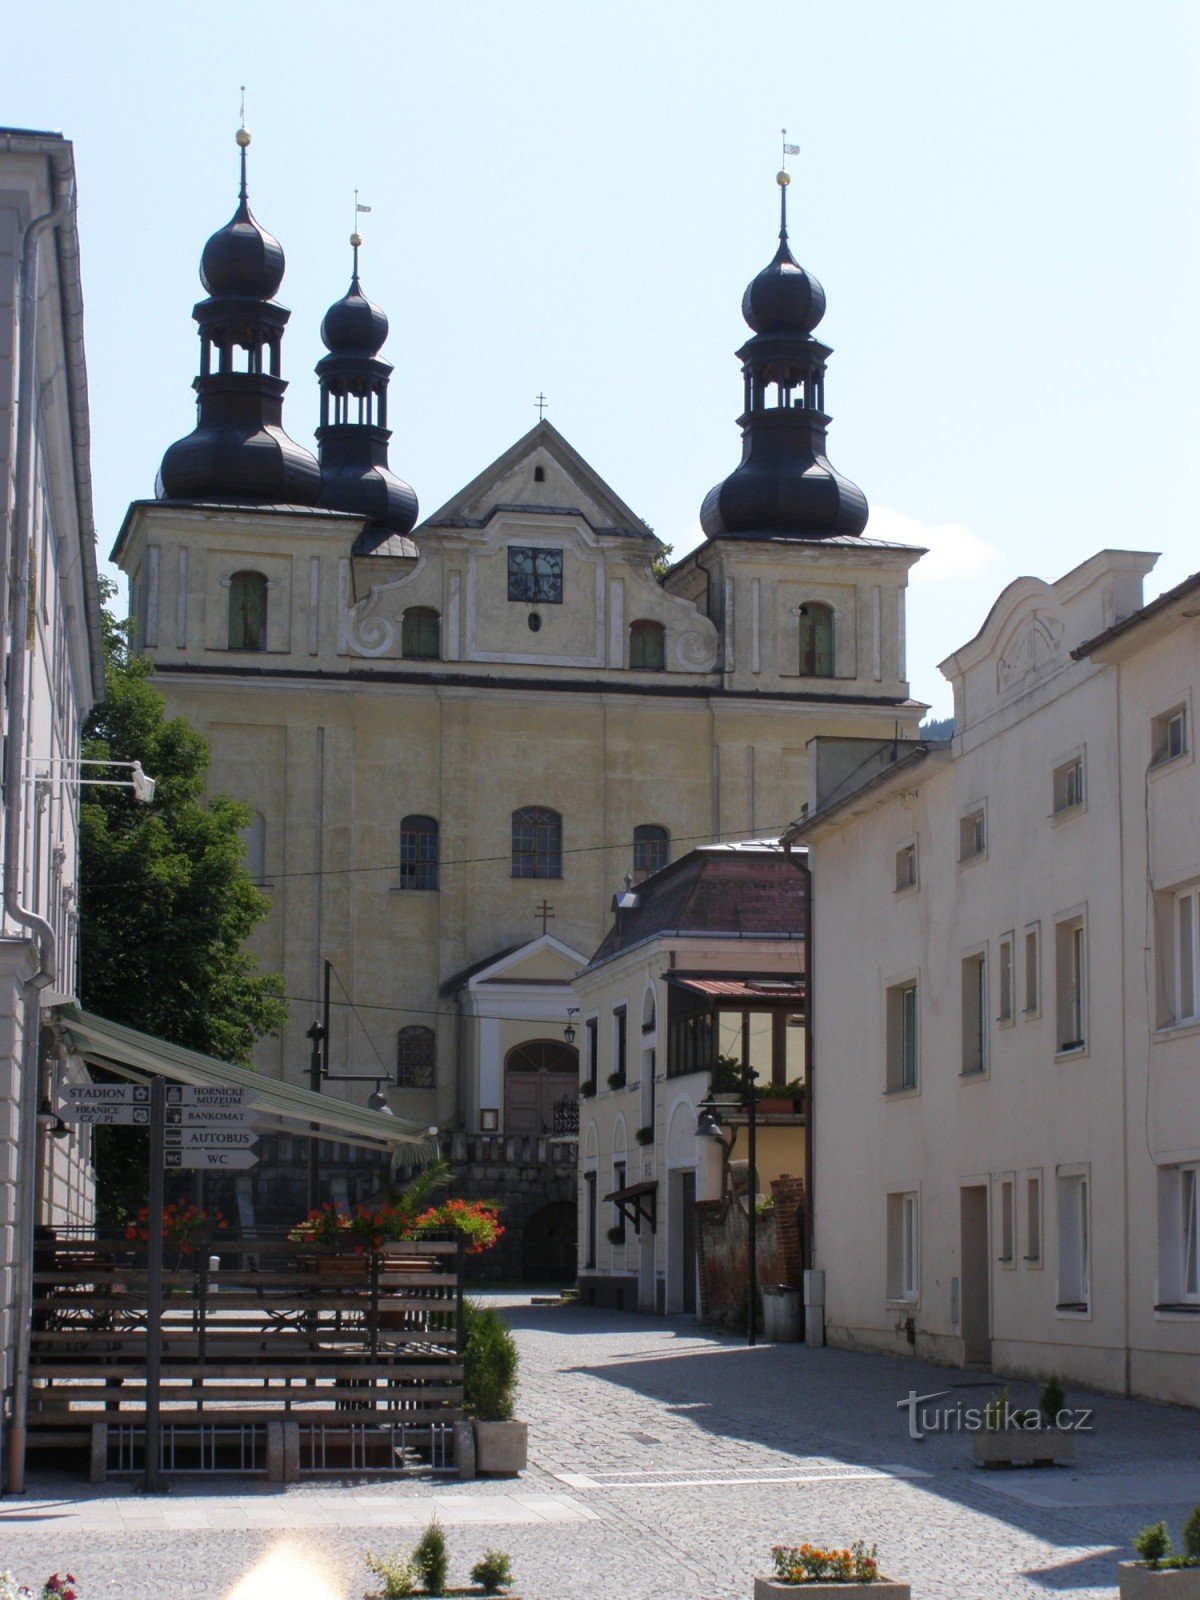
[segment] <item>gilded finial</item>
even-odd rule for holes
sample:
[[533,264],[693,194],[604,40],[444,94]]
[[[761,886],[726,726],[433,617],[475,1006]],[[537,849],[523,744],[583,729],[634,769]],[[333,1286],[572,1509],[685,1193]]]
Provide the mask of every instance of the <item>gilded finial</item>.
[[235,136],[238,146],[244,150],[251,143],[251,135],[245,124],[245,85],[242,85],[239,119],[239,127]]
[[787,143],[787,129],[781,128],[782,165],[776,176],[776,181],[781,191],[781,226],[780,235],[781,241],[786,241],[787,235],[786,206],[786,191],[791,179],[786,165],[788,156],[800,155],[800,146]]
[[358,218],[360,214],[370,214],[372,207],[359,202],[359,192],[356,188],[354,194],[354,219],[353,230],[350,236],[350,243],[354,251],[353,274],[355,281],[358,277],[358,251],[362,244],[362,238],[358,230]]

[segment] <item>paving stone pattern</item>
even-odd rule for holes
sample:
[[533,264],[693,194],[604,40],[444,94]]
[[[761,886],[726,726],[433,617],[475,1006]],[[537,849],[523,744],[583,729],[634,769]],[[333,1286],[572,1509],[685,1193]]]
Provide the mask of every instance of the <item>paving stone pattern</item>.
[[[123,1600],[355,1600],[366,1586],[364,1551],[407,1549],[435,1511],[447,1530],[455,1579],[489,1546],[509,1550],[524,1600],[749,1600],[753,1573],[766,1570],[772,1543],[877,1541],[885,1572],[911,1580],[915,1600],[1013,1600],[1066,1594],[1074,1600],[1112,1600],[1116,1565],[1136,1528],[1165,1514],[1175,1531],[1200,1495],[1200,1415],[1192,1411],[1073,1392],[1067,1404],[1095,1406],[1094,1430],[1079,1439],[1077,1468],[985,1473],[970,1466],[970,1437],[946,1432],[911,1441],[899,1402],[909,1393],[951,1389],[948,1400],[979,1407],[998,1384],[986,1375],[930,1367],[887,1357],[785,1345],[749,1349],[733,1335],[711,1335],[689,1319],[660,1319],[587,1309],[530,1307],[527,1297],[488,1296],[509,1314],[522,1349],[521,1415],[530,1422],[531,1467],[521,1480],[459,1484],[441,1478],[337,1485],[322,1481],[284,1488],[181,1479],[171,1495],[151,1499],[111,1485],[89,1491],[41,1478],[26,1499],[0,1502],[0,1563],[37,1578],[68,1565],[83,1579],[82,1600],[119,1596]],[[1013,1383],[1013,1404],[1033,1404],[1034,1386]],[[241,1580],[265,1561],[264,1582],[252,1589]]]

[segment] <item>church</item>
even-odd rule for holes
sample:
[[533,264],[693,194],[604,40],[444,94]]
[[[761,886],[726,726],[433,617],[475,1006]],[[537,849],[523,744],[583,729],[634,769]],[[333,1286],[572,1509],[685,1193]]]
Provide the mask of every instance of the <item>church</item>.
[[[183,715],[212,742],[211,786],[253,807],[245,859],[272,908],[254,943],[261,970],[281,973],[291,1017],[281,1037],[259,1041],[257,1067],[297,1083],[324,1069],[329,1091],[365,1098],[372,1079],[398,1115],[437,1127],[468,1191],[502,1198],[509,1232],[495,1265],[506,1277],[572,1275],[581,1012],[573,981],[605,937],[615,893],[703,843],[776,837],[807,799],[807,742],[817,734],[859,738],[913,737],[922,713],[905,680],[906,574],[922,551],[870,538],[866,498],[826,457],[824,290],[788,247],[786,172],[781,173],[778,247],[743,295],[741,462],[703,498],[701,544],[668,567],[660,540],[555,427],[544,419],[423,520],[415,491],[389,465],[387,318],[361,284],[356,235],[350,288],[324,314],[315,455],[283,431],[284,251],[249,210],[246,131],[242,130],[238,209],[202,249],[196,429],[167,448],[154,494],[131,503],[112,556],[127,576],[138,649],[151,659],[170,714]],[[264,1162],[236,1197],[243,1223],[292,1223],[307,1209],[303,1156],[291,1139],[264,1140]],[[322,1146],[319,1198],[354,1204],[380,1177],[346,1147]]]

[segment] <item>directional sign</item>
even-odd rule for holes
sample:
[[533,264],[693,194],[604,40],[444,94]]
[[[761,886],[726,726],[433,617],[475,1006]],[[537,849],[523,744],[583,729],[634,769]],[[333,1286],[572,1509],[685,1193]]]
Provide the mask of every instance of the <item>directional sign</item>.
[[222,1127],[233,1128],[245,1126],[248,1112],[237,1107],[229,1108],[213,1106],[209,1107],[184,1107],[168,1108],[165,1113],[167,1129],[177,1129],[183,1127]]
[[167,1107],[216,1107],[237,1108],[245,1105],[247,1092],[244,1087],[206,1086],[173,1086],[167,1089]]
[[248,1148],[256,1145],[259,1135],[252,1129],[204,1128],[181,1129],[168,1127],[165,1133],[165,1145],[167,1149],[229,1148]]
[[247,1170],[258,1164],[258,1155],[251,1150],[183,1149],[179,1150],[168,1150],[165,1155],[164,1164],[167,1170],[178,1169]]
[[100,1125],[149,1125],[150,1117],[149,1087],[140,1085],[70,1084],[65,1087],[66,1100],[59,1108],[59,1115],[67,1124]]

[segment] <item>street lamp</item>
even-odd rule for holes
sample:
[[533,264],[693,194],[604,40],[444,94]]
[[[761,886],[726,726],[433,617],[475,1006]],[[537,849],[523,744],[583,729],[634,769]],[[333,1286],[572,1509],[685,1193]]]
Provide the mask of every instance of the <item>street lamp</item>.
[[579,1015],[579,1007],[568,1008],[567,1016],[568,1018],[564,1031],[564,1037],[565,1041],[568,1046],[573,1046],[576,1035],[576,1030],[570,1018],[572,1018]]

